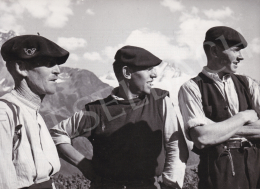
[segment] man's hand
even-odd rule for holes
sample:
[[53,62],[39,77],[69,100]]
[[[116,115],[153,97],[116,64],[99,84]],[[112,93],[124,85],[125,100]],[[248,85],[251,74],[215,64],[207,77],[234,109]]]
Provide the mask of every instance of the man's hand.
[[255,110],[246,110],[238,113],[239,115],[240,113],[245,121],[245,125],[251,124],[257,121],[258,119],[258,118],[257,114]]
[[83,174],[87,179],[92,180],[94,177],[94,172],[92,166],[92,161],[88,159],[82,154],[78,151],[70,144],[66,143],[62,143],[62,144],[57,145],[57,149],[61,158],[73,165],[77,167]]
[[91,181],[94,181],[92,180],[96,177],[95,176],[92,165],[92,161],[87,159],[88,158],[86,158],[82,159],[78,164],[77,167],[82,173],[85,177]]
[[260,119],[252,123],[247,124],[246,126],[259,126],[260,128]]

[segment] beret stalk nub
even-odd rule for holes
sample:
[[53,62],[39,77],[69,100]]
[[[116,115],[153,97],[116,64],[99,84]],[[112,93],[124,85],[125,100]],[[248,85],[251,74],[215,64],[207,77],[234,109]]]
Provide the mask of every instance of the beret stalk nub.
[[159,65],[159,64],[163,61],[148,51],[142,48],[133,46],[125,46],[120,49],[117,52],[115,56],[115,60],[114,64],[121,64],[130,66],[143,67],[151,67]]
[[16,60],[28,60],[40,57],[48,57],[55,58],[57,64],[61,64],[65,63],[69,56],[69,52],[59,46],[55,43],[41,36],[35,35],[24,35],[20,36],[17,36],[10,39],[3,44],[1,48],[1,54],[3,58],[5,61]]
[[225,50],[231,47],[236,46],[242,48],[242,49],[247,47],[247,42],[243,36],[237,31],[229,27],[223,26],[217,26],[209,29],[206,33],[205,39],[204,41],[204,45],[209,45],[211,46],[218,45],[224,48]]

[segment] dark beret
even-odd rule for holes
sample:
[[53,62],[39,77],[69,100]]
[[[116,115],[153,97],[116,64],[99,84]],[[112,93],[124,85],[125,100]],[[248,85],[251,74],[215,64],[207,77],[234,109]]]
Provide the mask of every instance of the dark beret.
[[16,60],[29,60],[40,57],[48,57],[55,58],[55,59],[58,65],[59,64],[65,63],[69,55],[69,52],[59,46],[55,43],[41,36],[35,35],[20,35],[22,36],[17,36],[10,39],[3,44],[1,48],[1,54],[3,58],[5,61]]
[[151,67],[159,65],[159,64],[163,61],[148,51],[142,48],[133,46],[125,46],[120,49],[117,52],[115,56],[115,60],[114,64],[118,64],[117,63],[126,65],[130,66],[145,67]]
[[237,46],[241,48],[243,48],[247,47],[247,42],[243,36],[237,31],[229,27],[223,26],[217,26],[209,29],[206,33],[205,39],[203,44],[212,46],[213,45],[219,45],[225,49],[227,49],[233,46]]

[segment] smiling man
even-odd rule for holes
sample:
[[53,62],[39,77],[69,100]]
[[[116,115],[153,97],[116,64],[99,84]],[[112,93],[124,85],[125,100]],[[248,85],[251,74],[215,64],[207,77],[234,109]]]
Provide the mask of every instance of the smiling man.
[[69,55],[68,52],[51,41],[43,37],[35,35],[24,35],[15,37],[5,42],[1,49],[1,54],[6,63],[7,68],[13,78],[15,83],[15,87],[11,92],[6,94],[0,98],[0,188],[7,189],[27,188],[31,189],[35,188],[40,189],[49,189],[53,188],[53,184],[51,180],[51,176],[59,171],[60,165],[58,154],[55,146],[43,119],[39,113],[39,109],[42,101],[45,95],[55,93],[56,89],[56,81],[60,72],[59,65],[65,63]]
[[[152,89],[153,81],[157,76],[156,71],[154,67],[161,63],[161,60],[146,50],[142,48],[131,46],[125,46],[117,51],[113,65],[114,71],[120,85],[113,90],[111,95],[106,98],[85,105],[84,109],[74,114],[74,116],[63,121],[51,129],[51,134],[59,152],[65,160],[78,167],[87,178],[91,180],[91,188],[106,189],[120,189],[124,188],[137,189],[170,188],[180,188],[183,184],[186,163],[188,156],[188,151],[185,139],[182,130],[182,125],[178,118],[174,108],[168,96],[168,92],[158,89]],[[93,156],[92,160],[88,160],[71,146],[71,139],[81,135],[87,136],[93,146]]]
[[258,83],[254,82],[251,78],[241,75],[235,74],[240,62],[244,59],[240,51],[248,45],[242,34],[231,28],[223,26],[218,26],[209,29],[206,33],[204,44],[204,48],[207,58],[207,64],[199,75],[184,84],[179,91],[179,103],[184,121],[186,134],[195,144],[194,151],[200,155],[200,162],[198,170],[199,178],[199,189],[221,189],[236,188],[251,189],[260,187],[260,153],[259,149],[260,143],[260,128],[258,118],[260,114],[260,99]]

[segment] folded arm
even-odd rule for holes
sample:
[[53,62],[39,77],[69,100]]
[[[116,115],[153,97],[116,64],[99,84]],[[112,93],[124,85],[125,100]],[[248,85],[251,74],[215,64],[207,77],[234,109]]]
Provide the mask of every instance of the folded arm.
[[208,124],[200,126],[197,126],[190,129],[190,135],[195,144],[197,148],[201,149],[210,146],[224,142],[233,136],[239,131],[242,132],[246,130],[243,128],[243,124],[244,125],[252,120],[256,121],[257,119],[257,115],[255,111],[253,110],[247,110],[243,112],[240,112],[234,116],[226,120],[221,122]]
[[206,118],[203,108],[200,90],[197,85],[193,81],[189,81],[182,86],[179,92],[179,102],[185,125],[185,130],[189,139],[193,141],[196,147],[200,149],[213,145],[221,143],[229,139],[239,131],[245,124],[249,124],[257,121],[257,113],[253,110],[247,110],[243,112],[240,112],[234,116],[224,121],[216,123]]

